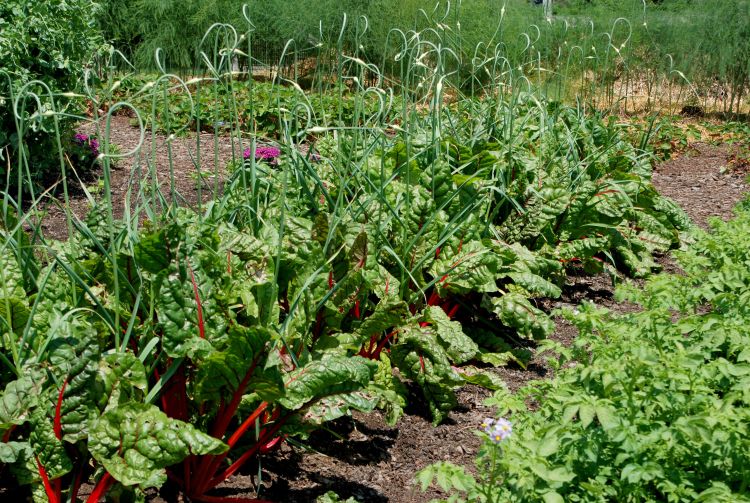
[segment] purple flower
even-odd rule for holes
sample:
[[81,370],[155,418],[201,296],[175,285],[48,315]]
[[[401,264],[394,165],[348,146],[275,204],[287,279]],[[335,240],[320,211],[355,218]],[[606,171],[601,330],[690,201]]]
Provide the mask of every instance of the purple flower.
[[[274,164],[281,153],[279,148],[271,146],[257,146],[255,152],[255,159],[268,161]],[[252,154],[252,148],[246,148],[243,153],[243,158],[248,159]]]
[[482,423],[483,429],[493,443],[498,443],[508,438],[512,433],[512,423],[503,417],[496,420],[489,418]]
[[256,151],[255,155],[256,159],[268,160],[277,159],[280,155],[280,149],[276,147],[268,146],[261,146],[256,148]]
[[98,140],[94,139],[96,138],[91,138],[89,142],[89,147],[92,154],[95,157],[99,155],[99,145]]
[[93,136],[89,136],[85,134],[80,133],[76,133],[73,138],[73,142],[77,145],[81,147],[88,147],[90,154],[94,157],[98,157],[100,152],[99,149],[99,143],[97,139]]

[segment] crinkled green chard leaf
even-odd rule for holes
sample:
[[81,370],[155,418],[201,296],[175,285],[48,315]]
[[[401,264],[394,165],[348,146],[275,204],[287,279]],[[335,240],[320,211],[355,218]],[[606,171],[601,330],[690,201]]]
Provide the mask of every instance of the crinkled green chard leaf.
[[138,398],[140,392],[146,392],[148,385],[146,370],[143,364],[133,353],[118,353],[105,355],[99,362],[98,369],[97,383],[99,388],[99,401],[98,406],[102,409],[109,409]]
[[[63,313],[69,312],[74,307],[72,294],[77,288],[66,273],[62,272],[53,265],[49,265],[42,270],[40,276],[44,282],[44,288],[35,295],[34,302],[37,308],[33,315],[32,332],[46,334],[53,323],[61,317]],[[43,338],[39,337],[31,341],[31,345],[38,350]]]
[[110,233],[114,231],[110,228],[114,225],[114,230],[115,235],[124,228],[124,222],[121,220],[110,220],[106,204],[98,203],[89,210],[84,219],[84,227],[85,231],[76,234],[80,244],[92,250],[97,250],[100,243],[107,243],[110,238]]
[[421,279],[423,271],[429,271],[436,258],[437,243],[444,237],[443,233],[448,231],[449,235],[448,240],[443,244],[443,248],[450,246],[458,246],[461,239],[455,238],[455,234],[461,232],[460,229],[464,221],[454,222],[452,226],[449,223],[449,218],[445,211],[437,209],[434,213],[430,214],[412,248],[410,248],[409,255],[413,257],[413,263],[420,265],[413,273],[414,276]]
[[637,233],[637,238],[650,252],[657,251],[666,251],[674,244],[679,243],[679,236],[677,230],[668,228],[654,216],[644,211],[634,211],[634,219],[636,226],[640,229]]
[[303,262],[309,259],[309,255],[314,247],[310,241],[314,222],[306,217],[297,216],[289,217],[288,215],[285,221],[284,234],[282,238],[282,244],[287,246],[282,246],[286,251],[295,256],[293,260]]
[[354,392],[364,389],[370,382],[377,368],[375,363],[358,356],[349,357],[343,356],[326,356],[321,359],[312,361],[306,365],[288,374],[285,395],[278,400],[281,405],[290,410],[298,410],[309,405],[314,401],[330,396]]
[[6,246],[0,254],[0,334],[10,330],[18,334],[22,332],[28,320],[30,312],[28,308],[23,276],[21,269],[11,248]]
[[[7,444],[17,444],[4,452],[9,458],[14,460],[8,463],[9,470],[19,485],[24,485],[35,484],[31,487],[35,497],[33,501],[43,502],[47,501],[41,482],[41,478],[39,472],[39,466],[37,463],[37,457],[30,443],[30,442],[10,442]],[[40,498],[36,498],[36,486],[40,486],[42,490],[41,493],[44,497]]]
[[599,236],[595,237],[588,237],[579,239],[572,241],[560,243],[556,248],[554,252],[557,257],[561,260],[566,261],[577,259],[582,261],[591,257],[603,250],[608,250],[611,245],[611,238],[608,236]]
[[491,298],[486,295],[482,301],[482,306],[498,316],[504,325],[514,329],[523,337],[537,339],[545,338],[554,331],[554,323],[545,313],[531,305],[528,299],[519,293],[510,292],[498,298]]
[[73,443],[86,438],[88,434],[88,424],[94,414],[98,414],[96,380],[101,352],[98,345],[95,341],[96,331],[85,322],[74,318],[66,318],[65,322],[57,326],[59,336],[53,338],[49,345],[49,360],[55,370],[58,383],[48,399],[51,404],[55,404],[58,398],[58,390],[65,386],[60,411],[60,419],[64,441]]
[[378,408],[384,411],[387,424],[394,425],[403,414],[403,410],[407,402],[406,398],[408,391],[398,377],[394,375],[393,367],[390,359],[386,353],[382,351],[380,358],[377,362],[378,368],[373,378],[373,382],[368,387],[368,392],[378,397]]
[[8,329],[12,329],[13,332],[19,335],[23,332],[30,315],[30,311],[25,300],[18,298],[6,297],[0,299],[0,333],[4,332]]
[[594,194],[588,202],[589,207],[605,218],[616,220],[623,218],[627,210],[631,208],[632,202],[624,191],[615,185],[599,185],[599,191]]
[[363,268],[366,263],[368,252],[368,237],[366,232],[363,231],[358,233],[348,252],[347,257],[348,260],[349,270],[355,270]]
[[365,269],[361,268],[346,274],[336,285],[336,292],[329,298],[325,304],[324,317],[326,326],[330,329],[340,329],[344,320],[349,314],[358,299],[361,301],[362,293],[369,290],[369,286],[364,278],[365,274]]
[[0,463],[7,464],[13,464],[20,460],[33,457],[33,452],[29,443],[27,442],[0,442]]
[[664,219],[677,229],[681,231],[687,231],[692,229],[695,227],[689,216],[687,214],[682,208],[669,198],[658,195],[654,197],[653,207],[656,217]]
[[509,244],[498,240],[485,241],[501,261],[501,270],[516,273],[531,273],[544,278],[553,277],[560,274],[563,269],[562,265],[558,260],[544,256],[547,249],[531,251],[526,247],[518,243]]
[[319,212],[314,218],[311,230],[311,236],[312,240],[318,243],[321,247],[325,246],[326,241],[328,237],[330,229],[329,218],[325,212]]
[[420,182],[432,195],[435,207],[440,208],[454,192],[455,188],[452,177],[452,170],[450,164],[444,160],[440,159],[434,161],[422,171]]
[[566,209],[570,201],[571,193],[568,189],[557,186],[545,186],[540,191],[532,190],[528,191],[528,195],[523,212],[514,213],[497,228],[500,236],[507,241],[518,242],[536,238],[546,226],[555,221]]
[[159,487],[167,480],[165,468],[181,461],[191,454],[196,455],[219,454],[225,452],[228,447],[223,442],[203,433],[186,423],[168,417],[155,406],[137,403],[126,403],[106,412],[94,421],[91,427],[89,442],[89,449],[94,458],[120,483],[127,486],[138,485],[143,488],[152,487]]
[[[278,273],[278,283],[282,291],[295,277],[301,276],[300,271],[309,271],[314,262],[312,258],[315,250],[320,250],[319,246],[310,239],[312,232],[313,222],[301,217],[286,217],[283,237],[282,238],[281,254]],[[274,256],[277,252],[278,234],[276,228],[268,231],[276,234],[272,248]]]
[[21,425],[29,419],[29,410],[37,404],[45,382],[44,374],[27,369],[25,376],[18,379],[7,384],[0,398],[0,430],[5,431],[13,425]]
[[266,368],[268,352],[273,336],[270,330],[259,327],[248,328],[234,325],[229,331],[229,346],[225,351],[215,352],[202,362],[196,376],[196,398],[199,402],[212,400],[217,402],[222,399],[228,400],[244,383],[244,389],[251,390],[258,395],[261,400],[273,400],[283,393],[283,382],[277,367],[273,366]]
[[441,307],[435,306],[429,306],[424,313],[424,320],[429,323],[429,328],[434,332],[449,358],[455,364],[460,364],[475,358],[479,353],[479,348],[475,342],[463,332],[461,323],[450,320],[448,316]]
[[231,269],[230,280],[232,285],[231,289],[227,289],[235,294],[243,304],[245,314],[263,326],[277,322],[279,318],[278,295],[278,286],[274,279],[275,262],[269,247],[266,243],[256,238],[231,231],[228,231],[221,236],[226,238],[226,242],[222,241],[222,254],[230,256],[229,263]]
[[[466,382],[492,390],[505,389],[507,386],[504,380],[490,369],[482,369],[472,366],[465,366],[460,369],[459,374]],[[503,365],[508,362],[502,362]]]
[[448,356],[432,331],[427,328],[408,326],[401,329],[398,336],[398,342],[391,349],[391,357],[394,365],[398,367],[403,376],[414,381],[420,385],[432,414],[434,424],[440,423],[446,415],[457,403],[453,388],[465,383],[451,366]]
[[57,439],[54,429],[54,425],[53,418],[49,416],[40,406],[33,411],[31,419],[32,428],[29,438],[30,444],[39,463],[45,468],[47,475],[50,480],[58,478],[64,475],[72,470],[72,463],[66,452],[62,441]]
[[[167,270],[168,274],[162,278],[156,303],[158,317],[164,333],[162,341],[164,349],[169,356],[174,358],[187,356],[198,358],[205,356],[212,351],[212,343],[224,335],[224,315],[218,311],[216,300],[212,297],[213,285],[206,275],[197,270],[193,271],[192,277],[187,267],[172,264]],[[204,337],[201,337],[201,329],[198,316],[199,311],[192,282],[193,277],[195,279],[201,306]]]
[[167,243],[165,230],[162,229],[158,231],[141,235],[138,241],[134,246],[134,254],[136,262],[141,268],[153,274],[157,274],[168,267],[173,258]]
[[350,497],[345,500],[340,497],[333,491],[329,491],[324,494],[318,497],[315,501],[315,503],[360,503],[354,497]]
[[509,279],[513,280],[513,286],[521,293],[531,296],[541,296],[553,298],[559,298],[562,292],[559,287],[542,277],[532,273],[526,272],[511,272],[506,275]]
[[493,292],[498,290],[496,283],[499,261],[497,255],[479,241],[471,241],[462,245],[460,249],[447,246],[441,253],[439,258],[435,260],[430,269],[430,273],[438,280],[436,284],[441,295],[443,295],[443,291],[462,294],[472,292]]
[[7,298],[26,299],[26,292],[24,286],[24,281],[22,272],[15,255],[10,246],[6,246],[0,253],[0,297]]
[[368,268],[363,271],[363,277],[367,285],[372,287],[374,294],[382,301],[386,301],[393,302],[399,300],[400,281],[394,276],[384,267],[378,264],[376,268]]
[[408,306],[402,301],[385,301],[379,303],[371,314],[364,319],[358,327],[351,333],[337,333],[321,337],[316,344],[316,350],[332,350],[358,352],[364,344],[368,344],[373,335],[379,340],[383,337],[382,333],[399,325],[408,314]]
[[588,204],[590,198],[597,193],[598,187],[594,182],[587,180],[576,187],[576,195],[570,202],[568,207],[559,225],[558,237],[560,241],[567,241],[578,238],[588,232],[584,225],[590,221],[591,208]]
[[411,194],[410,206],[407,213],[404,216],[404,222],[408,231],[407,236],[407,242],[401,243],[405,247],[414,237],[427,233],[427,229],[423,230],[425,224],[435,212],[434,202],[428,191],[423,186],[415,186],[410,189]]
[[306,409],[301,419],[306,423],[310,425],[320,425],[326,422],[331,421],[346,415],[350,415],[353,410],[365,413],[371,413],[379,403],[379,397],[370,393],[361,391],[339,394],[321,399]]
[[640,278],[648,276],[652,271],[660,267],[655,261],[650,251],[641,246],[635,246],[635,243],[629,242],[621,242],[616,245],[613,250],[618,261],[628,272],[632,276],[636,278]]

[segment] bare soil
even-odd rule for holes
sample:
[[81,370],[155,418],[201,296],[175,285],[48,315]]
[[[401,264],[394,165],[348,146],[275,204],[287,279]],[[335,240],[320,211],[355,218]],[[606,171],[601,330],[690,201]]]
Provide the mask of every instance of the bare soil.
[[[148,190],[152,183],[150,172],[156,173],[155,184],[168,201],[172,196],[172,185],[179,204],[196,208],[199,197],[199,187],[202,202],[208,201],[213,193],[222,191],[222,181],[226,174],[226,166],[234,158],[242,158],[237,144],[233,145],[228,138],[218,138],[210,133],[201,133],[198,139],[194,133],[186,137],[168,137],[158,134],[152,138],[148,132],[142,142],[140,129],[130,125],[130,118],[124,115],[115,115],[111,119],[110,143],[119,148],[121,156],[137,150],[135,155],[114,160],[110,172],[110,180],[114,217],[120,219],[125,214],[126,200],[131,200],[131,211],[134,207],[140,192]],[[63,240],[67,238],[66,215],[58,201],[52,200],[45,205],[40,229],[47,238]],[[75,183],[72,188],[69,208],[77,218],[83,219],[91,208],[80,183]],[[94,181],[101,180],[101,167],[96,174],[81,175],[82,181],[90,191],[96,190]],[[91,125],[81,128],[82,133],[93,134],[95,129]],[[200,140],[201,158],[197,156],[197,145]]]
[[726,220],[732,217],[732,209],[742,199],[743,195],[748,189],[746,179],[750,171],[744,163],[736,163],[740,147],[731,147],[726,145],[716,146],[703,143],[697,143],[692,145],[686,154],[676,159],[665,162],[655,168],[652,180],[659,193],[675,200],[688,214],[697,225],[707,229],[709,218],[716,217]]
[[[445,496],[433,488],[423,495],[413,484],[414,473],[431,463],[445,459],[472,468],[480,440],[476,433],[483,419],[493,415],[493,410],[482,403],[491,394],[486,390],[469,384],[458,391],[459,405],[443,424],[433,428],[427,407],[420,399],[418,390],[414,392],[408,410],[396,427],[388,427],[381,413],[359,414],[334,422],[302,443],[286,444],[278,451],[265,456],[260,465],[229,480],[214,494],[238,498],[260,498],[282,502],[310,502],[331,489],[344,498],[353,497],[362,502],[418,503]],[[695,144],[687,155],[657,166],[652,181],[661,193],[672,198],[681,205],[698,225],[705,227],[710,217],[731,218],[733,207],[748,189],[745,179],[747,169],[737,169],[729,163],[736,151],[733,147]],[[614,302],[611,280],[605,275],[593,277],[570,275],[562,299],[540,301],[540,306],[548,311],[561,306],[573,306],[585,299],[618,312],[632,311],[638,306]],[[171,143],[173,151],[172,164],[179,190],[189,205],[198,202],[196,186],[195,137],[174,139]],[[513,365],[495,370],[515,392],[531,380],[550,377],[553,373],[543,358],[535,356],[525,370]],[[127,117],[115,117],[112,127],[112,140],[124,152],[131,150],[139,141],[138,131],[129,126]],[[116,213],[122,214],[124,195],[128,189],[139,185],[124,162],[112,174],[113,195],[119,202]],[[44,230],[49,236],[64,239],[63,212],[51,207],[44,221]],[[158,137],[154,164],[162,181],[168,181],[169,165],[165,138]],[[577,335],[575,328],[558,318],[552,339],[570,345]],[[219,144],[219,172],[232,156],[231,145]],[[88,208],[85,199],[78,197],[70,204],[75,214],[82,218]],[[160,496],[152,495],[152,502],[182,501],[181,497],[165,489]],[[213,158],[201,162],[201,171],[213,171]],[[674,271],[676,266],[664,257],[662,262],[666,269]],[[213,145],[214,136],[205,134],[204,145]],[[263,486],[258,496],[258,472]],[[143,166],[148,159],[141,158]]]

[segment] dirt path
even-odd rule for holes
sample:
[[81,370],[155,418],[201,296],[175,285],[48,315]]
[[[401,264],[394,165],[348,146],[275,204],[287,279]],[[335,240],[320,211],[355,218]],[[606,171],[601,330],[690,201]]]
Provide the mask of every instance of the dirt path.
[[[344,498],[353,497],[362,502],[417,503],[444,496],[434,489],[423,495],[411,484],[416,471],[433,462],[446,460],[472,467],[480,441],[476,433],[483,419],[495,412],[481,403],[491,392],[474,386],[466,386],[458,392],[459,404],[444,424],[432,427],[425,403],[411,403],[396,428],[388,427],[380,413],[358,414],[329,425],[331,431],[321,430],[306,441],[307,450],[287,444],[261,461],[261,471],[264,488],[260,497],[281,502],[310,502],[331,489]],[[662,164],[655,169],[653,181],[658,190],[678,202],[698,225],[705,226],[711,216],[730,218],[733,207],[748,189],[743,171],[727,169],[733,149],[697,144],[688,155]],[[635,307],[614,303],[612,286],[607,277],[571,277],[562,299],[542,305],[546,309],[575,304],[586,298],[621,312]],[[189,205],[197,202],[196,175],[194,152],[195,138],[173,140],[173,168],[178,189]],[[541,358],[532,359],[527,369],[508,367],[496,370],[514,392],[533,379],[548,377],[551,373]],[[131,166],[146,166],[151,146],[144,149],[138,159],[130,159],[113,172],[113,197],[122,202],[126,191],[139,187],[140,181],[131,176]],[[256,497],[257,468],[231,479],[215,494],[234,497]],[[127,117],[116,118],[113,123],[112,141],[128,152],[139,140],[139,132],[129,126]],[[52,207],[44,222],[44,232],[61,239],[65,237],[62,211]],[[169,173],[169,161],[163,137],[156,137],[156,165],[157,173]],[[568,345],[576,336],[575,328],[557,319],[557,330],[551,338]],[[220,171],[232,157],[231,145],[218,145]],[[84,198],[77,197],[71,206],[75,214],[82,217],[89,206]],[[214,171],[212,157],[201,162],[203,171]],[[153,498],[153,502],[176,502],[176,495]],[[200,141],[213,147],[214,136],[204,134]],[[121,216],[123,206],[120,202],[115,213]]]
[[[173,176],[176,198],[180,204],[195,207],[198,200],[198,187],[200,182],[202,202],[207,202],[214,190],[221,191],[221,179],[226,175],[226,164],[232,160],[233,155],[231,142],[222,137],[215,142],[214,134],[202,133],[200,137],[202,156],[199,163],[196,153],[198,140],[194,133],[186,137],[173,137],[169,140],[163,135],[145,135],[142,144],[140,129],[130,126],[130,118],[126,116],[114,116],[112,120],[110,141],[123,154],[138,150],[137,154],[117,160],[111,170],[111,184],[114,218],[122,218],[125,208],[126,195],[130,194],[132,212],[139,199],[139,192],[147,190],[151,185],[149,173],[152,169],[157,174],[156,185],[167,200],[172,197],[171,182]],[[45,205],[46,214],[42,221],[42,230],[47,238],[67,239],[65,211],[57,204],[51,202]],[[73,186],[70,208],[76,217],[83,219],[91,207],[79,183]],[[95,177],[102,172],[100,167],[97,173],[83,181],[90,189],[96,190]],[[93,125],[86,125],[78,131],[89,135],[95,132]],[[235,155],[240,156],[239,147],[235,145]]]
[[748,166],[737,166],[732,161],[739,148],[726,146],[714,146],[702,143],[698,143],[691,146],[686,154],[674,160],[667,161],[656,167],[652,181],[660,193],[675,200],[688,214],[696,224],[706,228],[708,220],[712,217],[718,217],[726,220],[732,217],[732,209],[742,198],[748,187],[746,180],[748,173]]

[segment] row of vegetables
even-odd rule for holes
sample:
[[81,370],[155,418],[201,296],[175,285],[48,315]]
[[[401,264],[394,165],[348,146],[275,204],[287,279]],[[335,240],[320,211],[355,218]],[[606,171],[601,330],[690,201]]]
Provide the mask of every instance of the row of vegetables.
[[261,149],[252,141],[219,194],[199,210],[174,206],[140,226],[137,219],[114,221],[111,205],[97,204],[83,221],[70,216],[75,232],[66,242],[32,241],[9,206],[4,205],[0,311],[3,348],[0,403],[0,459],[18,483],[31,488],[35,501],[78,501],[81,483],[92,482],[91,502],[108,492],[123,501],[143,500],[147,489],[174,483],[191,501],[230,501],[211,491],[259,455],[273,451],[290,436],[302,437],[326,422],[355,411],[383,410],[390,423],[397,423],[410,396],[405,381],[416,382],[438,424],[456,404],[454,389],[468,382],[499,390],[503,383],[491,368],[511,362],[524,366],[526,353],[520,341],[545,339],[555,327],[535,299],[560,297],[569,270],[641,277],[658,268],[652,256],[677,246],[691,222],[675,203],[659,195],[650,182],[650,155],[630,142],[615,120],[523,96],[511,103],[500,99],[472,100],[451,111],[445,127],[431,123],[376,130],[308,129],[306,151],[289,134],[270,155],[252,155]]

